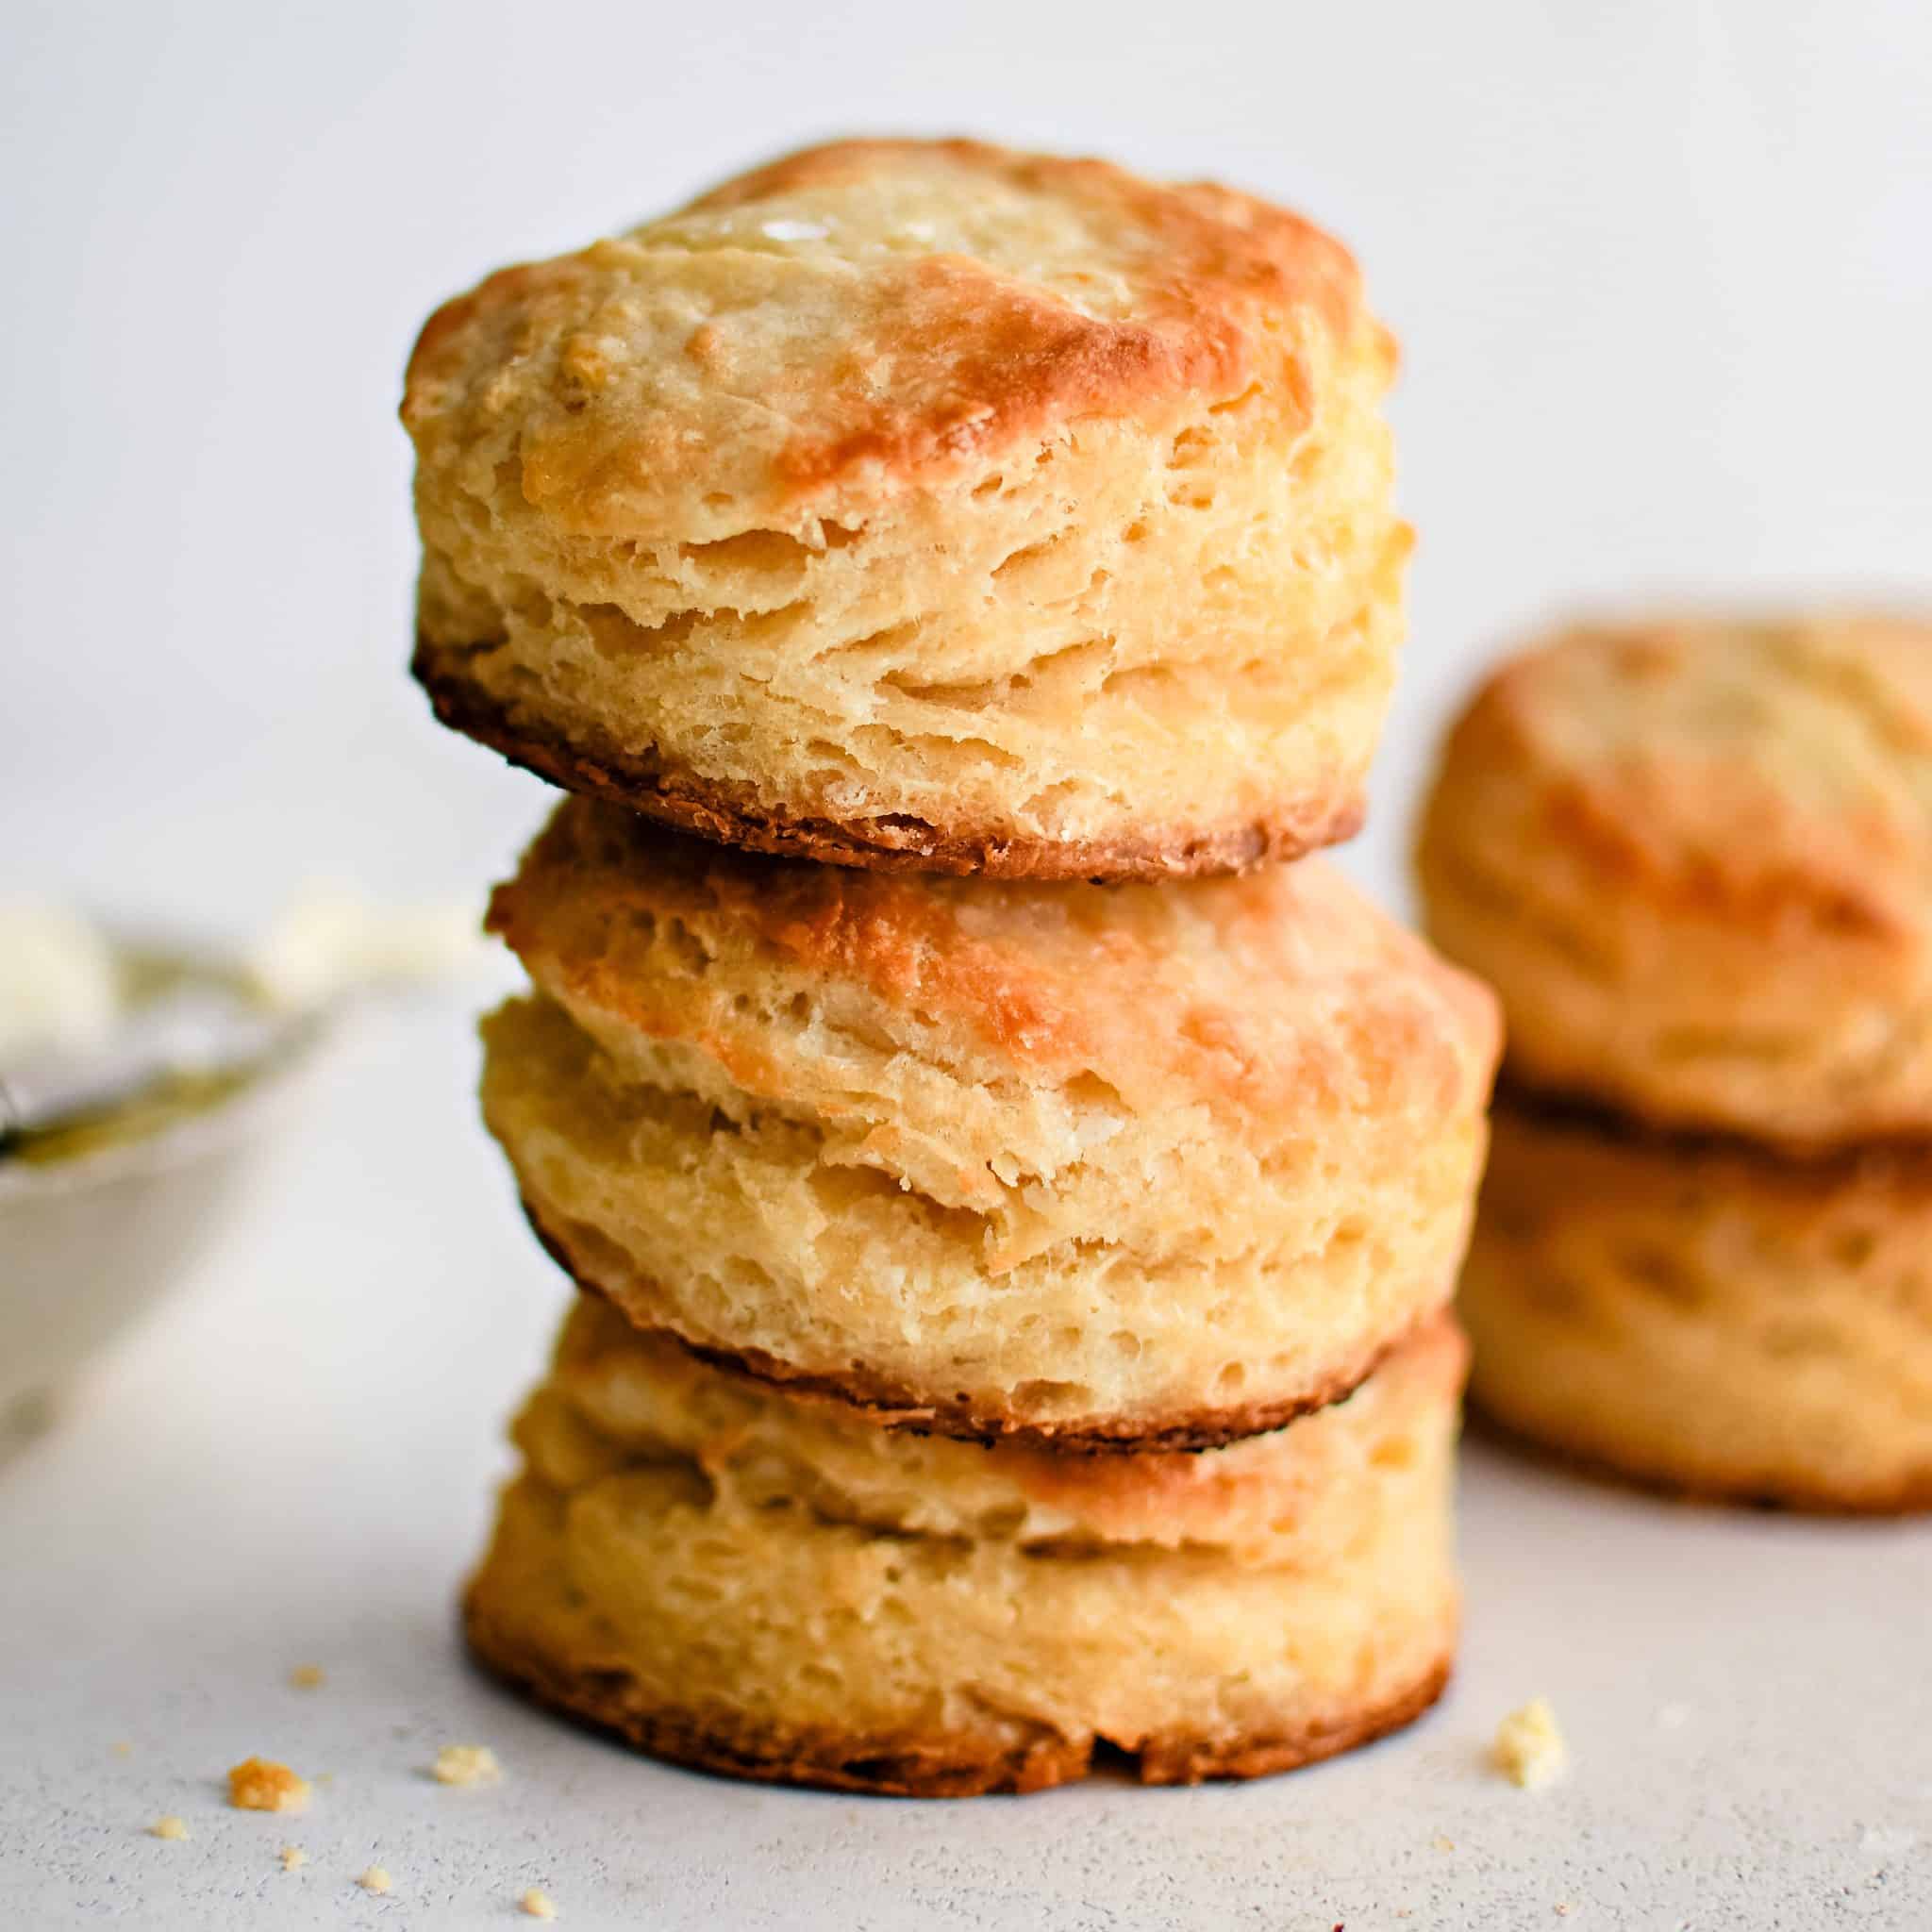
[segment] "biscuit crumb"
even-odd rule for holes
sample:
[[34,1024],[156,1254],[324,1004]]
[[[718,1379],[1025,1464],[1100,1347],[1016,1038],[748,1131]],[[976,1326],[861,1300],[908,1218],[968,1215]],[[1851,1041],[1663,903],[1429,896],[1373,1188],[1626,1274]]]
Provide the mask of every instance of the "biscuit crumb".
[[522,1894],[518,1902],[521,1910],[529,1917],[545,1921],[555,1920],[558,1915],[555,1904],[547,1893],[537,1888],[530,1888]]
[[233,1767],[228,1773],[229,1803],[233,1807],[276,1812],[293,1812],[305,1808],[310,1793],[309,1783],[283,1764],[253,1757]]
[[305,1663],[293,1667],[289,1674],[288,1681],[291,1688],[306,1690],[321,1689],[326,1682],[326,1674],[321,1666],[311,1663]]
[[184,1821],[178,1816],[170,1814],[160,1817],[149,1828],[149,1834],[158,1839],[173,1840],[186,1840],[190,1835]]
[[1567,1748],[1549,1703],[1541,1696],[1509,1714],[1499,1726],[1492,1744],[1492,1758],[1496,1768],[1520,1788],[1535,1789],[1560,1775],[1567,1763]]
[[501,1766],[490,1747],[475,1745],[449,1744],[440,1750],[431,1768],[431,1774],[438,1783],[453,1786],[471,1786],[497,1781],[502,1775]]
[[110,1748],[115,1757],[125,1758],[130,1757],[133,1751],[133,1746],[130,1741],[125,1740],[115,1741]]
[[1453,1852],[1456,1848],[1455,1840],[1439,1831],[1431,1840],[1432,1849],[1441,1853]]
[[367,1892],[378,1895],[388,1894],[391,1889],[391,1878],[386,1868],[378,1865],[370,1867],[356,1878],[355,1883]]
[[304,1866],[308,1861],[307,1854],[299,1847],[291,1844],[282,1846],[278,1855],[281,1867],[285,1872],[292,1872]]

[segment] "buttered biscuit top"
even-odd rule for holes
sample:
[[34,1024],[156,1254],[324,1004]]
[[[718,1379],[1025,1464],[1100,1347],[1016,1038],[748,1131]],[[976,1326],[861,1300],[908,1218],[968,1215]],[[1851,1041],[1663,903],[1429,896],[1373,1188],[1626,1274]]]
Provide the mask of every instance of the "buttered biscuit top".
[[424,541],[417,669],[444,719],[570,788],[602,792],[715,839],[857,865],[1044,875],[1149,875],[1234,868],[1326,842],[1353,829],[1399,641],[1406,530],[1391,510],[1391,447],[1378,408],[1395,360],[1343,248],[1303,219],[1212,185],[1156,186],[1104,163],[1043,158],[965,142],[854,142],[802,153],[729,182],[679,212],[567,256],[501,271],[431,317],[410,360],[403,414],[418,452],[417,508]]

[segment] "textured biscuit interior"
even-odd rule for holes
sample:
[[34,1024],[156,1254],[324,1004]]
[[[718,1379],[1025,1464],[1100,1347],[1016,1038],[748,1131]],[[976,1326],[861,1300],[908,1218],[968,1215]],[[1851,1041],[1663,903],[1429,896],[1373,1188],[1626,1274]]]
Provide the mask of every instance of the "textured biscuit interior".
[[941,1207],[987,1217],[987,1265],[1001,1272],[1059,1241],[1114,1237],[1159,1258],[1243,1252],[1253,1240],[1241,1218],[1268,1191],[1349,1188],[1403,1175],[1445,1140],[1470,1154],[1500,1043],[1493,999],[1318,861],[1238,878],[1120,888],[889,878],[724,852],[663,833],[620,809],[567,801],[492,901],[488,924],[604,1052],[613,1079],[692,1095],[735,1121],[776,1113],[823,1136],[826,1166],[873,1170]]
[[1376,913],[1337,875],[1312,866],[1163,888],[1017,887],[884,877],[720,853],[575,800],[565,806],[491,913],[550,998],[511,1007],[489,1023],[484,1107],[534,1206],[587,1277],[695,1342],[833,1376],[857,1365],[933,1400],[1060,1421],[1310,1399],[1350,1386],[1383,1348],[1445,1300],[1466,1233],[1497,1030],[1489,996]]
[[1536,1438],[1667,1485],[1827,1507],[1932,1507],[1932,1163],[1924,1153],[1864,1152],[1823,1161],[1784,1160],[1740,1144],[1687,1141],[1618,1130],[1612,1123],[1501,1099],[1496,1107],[1494,1149],[1459,1300],[1475,1344],[1474,1395],[1491,1412]]
[[1467,1348],[1450,1318],[1441,1317],[1391,1354],[1350,1397],[1281,1429],[1208,1452],[1069,1457],[1016,1441],[982,1446],[887,1429],[841,1402],[791,1396],[704,1363],[674,1341],[643,1334],[599,1297],[582,1296],[567,1320],[549,1375],[519,1417],[515,1437],[533,1472],[563,1491],[638,1459],[694,1460],[712,1486],[751,1509],[801,1500],[819,1517],[896,1533],[997,1539],[1072,1551],[1122,1543],[1223,1550],[1244,1560],[1313,1568],[1345,1551],[1386,1473],[1408,1467],[1428,1453],[1466,1367]]
[[1452,735],[1423,826],[1418,863],[1431,936],[1499,990],[1508,1017],[1512,1063],[1525,1080],[1602,1098],[1665,1124],[1712,1125],[1799,1146],[1932,1128],[1932,627],[1898,620],[1845,616],[1784,622],[1690,621],[1578,630],[1505,666],[1481,691]]
[[[1320,1739],[1425,1699],[1444,1669],[1456,1621],[1449,1506],[1456,1401],[1453,1374],[1415,1403],[1408,1455],[1363,1464],[1348,1510],[1307,1564],[1241,1561],[1226,1549],[1160,1541],[1024,1542],[1010,1534],[939,1534],[850,1519],[851,1492],[818,1479],[799,1493],[758,1475],[758,1454],[779,1438],[765,1429],[692,1455],[683,1438],[699,1417],[683,1395],[656,1404],[658,1417],[680,1416],[660,1438],[650,1424],[606,1438],[575,1407],[593,1444],[559,1455],[538,1425],[539,1463],[508,1491],[495,1542],[470,1592],[472,1633],[497,1667],[612,1722],[679,1711],[691,1734],[767,1740],[767,1760],[791,1750],[824,1762],[879,1753],[1000,1756],[1041,1739],[1166,1750],[1176,1763],[1250,1740],[1299,1740],[1279,1762],[1320,1753]],[[877,1431],[882,1454],[897,1454],[908,1440]],[[811,1423],[783,1440],[818,1441]]]
[[[873,1168],[832,1163],[813,1127],[759,1108],[737,1122],[690,1093],[616,1079],[591,1041],[549,1001],[516,1001],[485,1022],[484,1117],[508,1155],[538,1226],[576,1278],[606,1292],[633,1319],[783,1379],[809,1379],[898,1412],[907,1423],[975,1437],[1022,1430],[1089,1440],[1207,1441],[1252,1432],[1348,1391],[1391,1343],[1447,1302],[1463,1245],[1483,1133],[1479,1122],[1418,1153],[1412,1172],[1290,1198],[1249,1203],[1244,1234],[1222,1254],[1144,1255],[1106,1231],[1057,1241],[996,1272],[988,1266],[986,1218],[943,1207]],[[1165,1180],[1176,1212],[1192,1220],[1179,1175]]]
[[1286,211],[1219,189],[1155,187],[1098,163],[1063,163],[958,143],[856,143],[801,158],[580,254],[504,271],[431,319],[412,358],[403,413],[418,450],[422,636],[508,717],[610,758],[652,758],[774,809],[860,825],[889,842],[895,815],[1015,839],[1118,841],[1127,825],[1174,831],[1262,817],[1349,817],[1388,693],[1409,535],[1391,510],[1392,448],[1379,408],[1394,358],[1341,247]]

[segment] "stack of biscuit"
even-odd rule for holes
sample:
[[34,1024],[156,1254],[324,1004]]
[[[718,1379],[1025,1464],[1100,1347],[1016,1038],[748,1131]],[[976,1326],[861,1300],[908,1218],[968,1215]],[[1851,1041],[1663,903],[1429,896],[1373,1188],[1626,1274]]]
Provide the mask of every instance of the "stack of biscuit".
[[1032,1789],[1079,1776],[1106,1745],[1160,1782],[1284,1770],[1401,1724],[1438,1694],[1455,1642],[1449,1484],[1465,1348],[1447,1308],[1481,1164],[1497,1029],[1491,1000],[1307,853],[1353,830],[1391,679],[1406,552],[1380,402],[1394,358],[1341,247],[1295,217],[1240,194],[960,142],[847,142],[777,161],[616,241],[493,276],[429,322],[406,391],[425,551],[416,668],[441,718],[572,791],[490,913],[533,985],[487,1022],[483,1104],[540,1239],[584,1291],[515,1433],[525,1458],[465,1606],[475,1653],[513,1685],[665,1757],[750,1776],[912,1794]]
[[1494,1151],[1460,1300],[1475,1346],[1473,1396],[1500,1422],[1535,1441],[1657,1485],[1724,1498],[1829,1509],[1890,1510],[1932,1507],[1932,626],[1842,616],[1776,622],[1677,621],[1577,630],[1505,665],[1454,730],[1424,823],[1418,860],[1431,936],[1501,992],[1510,1038]]

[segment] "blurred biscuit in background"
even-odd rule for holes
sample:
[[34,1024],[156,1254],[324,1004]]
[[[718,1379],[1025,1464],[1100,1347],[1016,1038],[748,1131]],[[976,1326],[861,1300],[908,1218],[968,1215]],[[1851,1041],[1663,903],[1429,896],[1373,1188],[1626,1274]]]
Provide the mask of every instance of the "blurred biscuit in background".
[[1690,1141],[1620,1129],[1614,1122],[1541,1107],[1506,1091],[1494,1108],[1492,1153],[1459,1302],[1477,1354],[1473,1393],[1487,1414],[1527,1437],[1662,1486],[1709,1496],[1828,1509],[1884,1511],[1932,1507],[1932,1149],[1866,1151],[1826,1160],[1790,1161],[1740,1143]]
[[1508,1041],[1492,1154],[1460,1297],[1475,1347],[1472,1399],[1519,1433],[1655,1483],[1739,1499],[1871,1511],[1932,1507],[1932,625],[1841,615],[1730,622],[1710,618],[1575,629],[1498,669],[1455,727],[1423,820],[1417,860],[1429,933],[1450,957],[1491,980],[1504,1006]]
[[1721,1128],[1797,1149],[1878,1137],[1932,1135],[1932,623],[1844,617],[1741,622],[1704,619],[1578,628],[1502,666],[1455,725],[1422,824],[1417,865],[1428,928],[1438,945],[1496,987],[1505,1007],[1512,1074],[1541,1089],[1581,1094],[1665,1126]]

